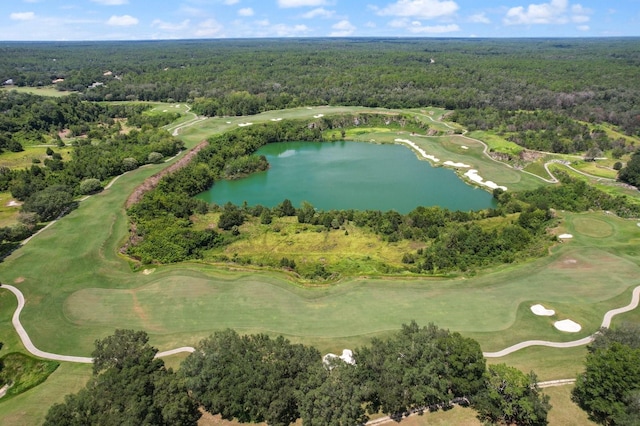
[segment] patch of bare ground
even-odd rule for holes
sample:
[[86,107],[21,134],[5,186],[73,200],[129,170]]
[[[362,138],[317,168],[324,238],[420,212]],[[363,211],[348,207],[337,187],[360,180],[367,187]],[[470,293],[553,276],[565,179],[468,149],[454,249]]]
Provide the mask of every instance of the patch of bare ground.
[[25,281],[25,278],[23,277],[19,277],[14,280],[15,285],[16,284],[17,284],[21,283]]
[[182,158],[170,166],[146,179],[141,185],[136,188],[128,198],[124,206],[128,208],[137,203],[141,200],[145,193],[155,188],[162,178],[188,165],[199,152],[210,144],[206,140],[201,142],[197,145]]

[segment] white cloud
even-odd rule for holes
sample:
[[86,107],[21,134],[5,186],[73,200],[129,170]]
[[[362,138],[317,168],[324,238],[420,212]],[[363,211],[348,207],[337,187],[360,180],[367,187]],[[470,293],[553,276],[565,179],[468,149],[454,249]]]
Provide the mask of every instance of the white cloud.
[[123,5],[128,4],[128,0],[90,0],[93,2],[104,5],[111,6]]
[[277,24],[270,28],[275,36],[282,37],[287,37],[298,36],[303,35],[309,32],[309,28],[305,25],[298,24],[291,26],[283,24]]
[[585,8],[579,4],[575,4],[570,7],[568,0],[551,0],[549,3],[529,4],[526,8],[522,6],[514,7],[508,10],[503,20],[506,25],[514,25],[523,24],[527,25],[536,24],[565,24],[571,21],[577,23],[582,23],[590,21],[589,15],[593,13],[591,9]]
[[22,21],[26,21],[35,19],[35,13],[33,12],[16,12],[10,14],[10,19],[13,20]]
[[413,34],[440,34],[460,31],[460,27],[456,24],[441,25],[429,26],[424,26],[419,22],[412,22],[412,25],[408,29],[409,32]]
[[384,8],[377,11],[378,15],[385,16],[411,17],[423,19],[432,19],[452,15],[460,8],[455,1],[448,0],[444,1],[438,0],[398,0],[397,2],[389,5]]
[[157,19],[152,22],[151,25],[164,31],[172,31],[172,32],[185,30],[189,27],[190,23],[189,19],[184,20],[179,23],[173,23],[167,22]]
[[322,6],[327,4],[327,0],[278,0],[278,4],[280,8],[286,8],[305,7]]
[[479,13],[471,16],[468,18],[468,22],[475,23],[489,24],[491,23],[490,19],[486,17],[485,13],[483,12],[484,13]]
[[250,8],[243,8],[239,10],[238,11],[238,15],[245,17],[249,17],[254,15],[254,11],[253,9],[249,7]]
[[239,0],[225,0],[224,3],[226,5],[234,5],[239,3]]
[[302,17],[306,19],[323,18],[331,18],[335,15],[335,11],[327,10],[323,8],[316,8],[302,15]]
[[114,26],[130,26],[137,25],[139,21],[138,19],[129,15],[124,15],[120,16],[112,15],[107,22],[107,25]]
[[199,24],[195,34],[198,37],[211,37],[220,36],[223,30],[223,26],[213,19],[209,19]]
[[347,20],[343,20],[331,26],[333,30],[330,34],[331,37],[345,37],[351,35],[357,28]]

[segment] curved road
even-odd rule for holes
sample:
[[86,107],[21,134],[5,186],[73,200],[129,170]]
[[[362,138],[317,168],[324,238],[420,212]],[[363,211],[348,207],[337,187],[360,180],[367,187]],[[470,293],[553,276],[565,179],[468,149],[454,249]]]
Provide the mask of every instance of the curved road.
[[[83,363],[91,363],[93,358],[87,357],[83,357],[63,355],[46,352],[36,348],[20,321],[20,315],[25,303],[25,299],[23,293],[17,288],[11,285],[1,284],[0,287],[11,291],[16,297],[18,301],[18,305],[12,318],[12,323],[22,342],[26,349],[32,354],[42,358],[68,362]],[[584,345],[590,343],[594,337],[593,335],[578,340],[567,342],[554,342],[538,340],[532,340],[521,342],[497,352],[484,352],[483,355],[488,358],[493,358],[505,356],[521,349],[532,346],[543,346],[557,348],[569,348]],[[616,315],[630,311],[636,308],[640,301],[640,286],[637,286],[633,291],[631,302],[626,306],[608,311],[604,316],[601,327],[609,328],[612,318]],[[163,357],[173,355],[180,353],[191,353],[195,351],[194,347],[186,346],[170,350],[157,353],[156,357]]]

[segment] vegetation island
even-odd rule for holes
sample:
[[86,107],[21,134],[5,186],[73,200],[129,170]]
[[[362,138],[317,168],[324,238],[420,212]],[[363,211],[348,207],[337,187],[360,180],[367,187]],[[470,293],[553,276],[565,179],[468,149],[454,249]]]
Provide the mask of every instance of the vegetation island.
[[640,123],[640,54],[637,39],[452,39],[342,38],[126,42],[0,42],[0,53],[0,341],[0,423],[16,425],[211,424],[327,425],[406,424],[630,425],[640,423]]

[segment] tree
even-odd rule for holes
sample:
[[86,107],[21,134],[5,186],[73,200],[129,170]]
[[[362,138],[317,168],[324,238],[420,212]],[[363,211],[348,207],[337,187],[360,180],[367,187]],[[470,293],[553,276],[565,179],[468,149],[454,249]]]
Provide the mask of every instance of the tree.
[[503,364],[488,366],[486,389],[472,402],[472,406],[477,410],[479,419],[488,422],[509,425],[547,425],[547,414],[551,407],[549,403],[549,396],[542,394],[538,388],[536,375],[532,372],[527,376],[517,369]]
[[311,378],[308,386],[312,388],[302,395],[300,405],[300,414],[304,425],[315,426],[348,426],[364,424],[369,420],[365,412],[363,404],[365,400],[366,392],[357,375],[357,367],[337,359],[329,359],[326,364],[319,368],[317,374]]
[[47,414],[43,425],[70,426],[87,424],[98,425],[131,425],[138,424],[171,425],[196,425],[201,415],[196,404],[190,397],[185,386],[177,375],[171,370],[164,369],[164,361],[154,358],[158,350],[148,345],[147,333],[128,330],[116,330],[115,335],[96,341],[96,348],[92,354],[94,358],[93,376],[85,387],[76,394],[67,395],[63,403],[52,405]]
[[273,340],[264,334],[245,336],[239,336],[234,330],[225,330],[214,334],[197,345],[195,352],[188,356],[183,363],[180,371],[196,400],[208,411],[213,414],[221,414],[224,419],[230,420],[234,418],[242,422],[266,422],[271,425],[287,425],[297,420],[300,416],[298,407],[300,397],[306,392],[311,375],[317,368],[320,363],[320,354],[316,349],[292,344],[281,336]]
[[218,223],[218,227],[225,230],[231,230],[235,226],[241,226],[244,222],[244,215],[242,211],[236,206],[230,203],[228,203],[223,207],[223,211],[220,216]]
[[640,187],[640,150],[635,151],[627,163],[625,167],[620,170],[618,176],[618,180],[627,183],[636,187]]
[[415,408],[449,406],[453,398],[465,398],[470,400],[482,389],[485,369],[485,362],[478,344],[455,333],[440,329],[433,324],[420,328],[414,321],[407,325],[403,325],[402,330],[387,340],[373,339],[370,346],[355,351],[354,356],[358,362],[358,373],[370,393],[367,398],[370,403],[370,412],[376,412],[379,408],[391,415],[397,415]]
[[94,193],[100,191],[102,187],[100,180],[95,178],[90,178],[82,181],[79,186],[78,193],[85,195]]
[[55,219],[69,210],[75,205],[73,198],[67,187],[60,185],[54,185],[37,192],[26,199],[22,207],[22,211],[37,213],[42,221],[49,221]]
[[299,223],[312,223],[313,219],[315,215],[315,209],[312,204],[306,201],[303,201],[300,208],[297,212],[298,220]]
[[586,369],[584,373],[578,376],[575,388],[572,393],[572,400],[588,413],[590,418],[597,423],[608,425],[621,425],[640,424],[640,413],[638,399],[640,392],[640,327],[633,325],[625,325],[617,329],[600,331],[593,343],[588,346],[589,353],[585,362]]
[[289,199],[285,199],[284,201],[274,208],[274,212],[277,216],[281,217],[286,216],[292,216],[296,215],[296,211],[291,202]]

